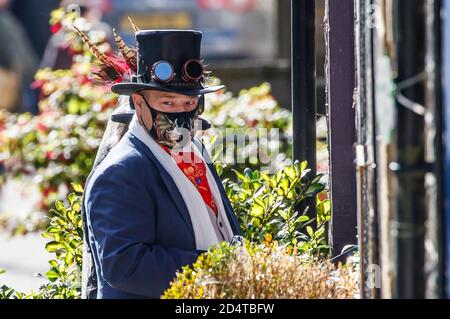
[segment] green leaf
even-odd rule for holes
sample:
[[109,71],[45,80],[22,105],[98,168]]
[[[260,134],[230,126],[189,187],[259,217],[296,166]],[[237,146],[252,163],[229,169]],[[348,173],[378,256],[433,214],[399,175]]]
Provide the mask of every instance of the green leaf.
[[[79,212],[79,210],[71,209],[68,213],[68,217],[72,224],[77,224],[76,217]],[[79,207],[79,204],[78,205]]]
[[261,225],[261,221],[257,218],[253,218],[252,220],[252,224],[256,227],[260,227]]
[[221,164],[216,164],[215,167],[217,172],[219,176],[222,176],[223,172],[223,165]]
[[326,228],[322,227],[320,229],[315,232],[315,237],[318,238],[322,237],[323,233],[324,235],[325,229]]
[[245,170],[244,168],[244,175],[248,177],[250,179],[252,179],[253,172],[250,168],[246,168]]
[[58,278],[59,278],[59,273],[58,275],[57,271],[53,270],[48,270],[50,271],[46,272],[46,276],[49,280],[53,281]]
[[62,231],[62,229],[61,228],[53,227],[49,227],[47,230],[48,233],[58,233]]
[[326,250],[330,249],[330,246],[328,245],[320,245],[316,248],[319,250]]
[[236,176],[239,180],[244,181],[246,179],[245,176],[236,170],[234,169],[231,170],[236,174]]
[[253,189],[257,190],[258,189],[261,187],[261,183],[260,183],[257,181],[253,181],[252,183]]
[[306,178],[305,177],[311,172],[311,169],[306,169],[304,170],[303,170],[300,176],[301,181],[302,180]]
[[55,209],[50,209],[49,212],[50,215],[54,215],[58,216],[62,218],[65,218],[65,216],[60,212]]
[[57,211],[65,213],[66,211],[66,210],[63,203],[61,202],[63,201],[57,200],[55,203],[55,207],[57,210]]
[[15,291],[16,290],[10,288],[10,289],[6,296],[5,295],[5,299],[8,299],[15,293],[19,295],[19,293]]
[[79,113],[80,109],[80,104],[77,99],[72,99],[68,102],[67,106],[67,110],[69,114],[75,114]]
[[300,244],[299,248],[304,251],[306,251],[310,249],[311,247],[311,246],[308,242],[304,242]]
[[264,208],[263,208],[260,206],[253,206],[250,212],[250,215],[254,217],[262,218],[264,214]]
[[312,238],[314,237],[314,231],[312,227],[311,226],[307,226],[306,230],[307,230],[308,235]]
[[55,233],[53,234],[54,238],[55,241],[60,243],[64,241],[64,234],[62,233]]
[[58,218],[57,220],[56,218],[56,223],[61,226],[65,228],[66,228],[67,224],[67,222],[62,218]]
[[81,210],[81,204],[79,202],[75,202],[72,206],[72,211],[76,213],[80,212]]
[[68,252],[66,255],[65,260],[65,264],[69,266],[70,264],[71,266],[74,260],[74,257],[72,253]]
[[257,206],[258,205],[263,208],[266,208],[266,204],[262,199],[258,198],[254,198],[254,202]]
[[308,162],[307,161],[303,161],[300,165],[300,171],[302,172],[306,170],[308,166]]
[[275,176],[275,179],[276,183],[280,183],[279,182],[281,179],[283,175],[283,173],[281,169],[280,172],[279,170]]
[[46,244],[45,248],[47,251],[52,253],[53,252],[57,251],[59,249],[65,248],[63,247],[65,246],[60,243],[53,241]]
[[295,192],[293,189],[289,191],[286,195],[286,199],[291,200],[294,198]]
[[41,236],[42,238],[53,239],[53,235],[51,233],[45,232],[46,233],[42,233]]
[[284,190],[285,193],[289,188],[289,184],[290,186],[289,180],[285,178],[283,178],[279,183],[280,187]]
[[69,246],[73,248],[74,249],[78,249],[76,248],[80,247],[81,243],[81,239],[80,237],[77,241],[77,239],[73,239],[69,241]]
[[296,173],[293,167],[289,166],[286,166],[284,169],[285,174],[292,180],[296,179]]
[[310,196],[315,195],[319,193],[324,190],[325,186],[322,184],[317,183],[315,184],[310,185],[305,193],[305,196]]
[[314,184],[319,183],[322,178],[323,178],[324,174],[319,174],[312,180],[311,184]]
[[68,196],[68,198],[71,206],[72,204],[73,206],[73,204],[77,198],[77,195],[74,193],[70,193]]
[[280,211],[279,212],[280,218],[281,216],[284,220],[288,220],[288,211],[282,210]]
[[297,217],[296,223],[301,223],[309,221],[311,219],[308,216],[304,215],[302,217],[301,215],[298,219]]
[[83,187],[79,184],[75,183],[71,183],[71,185],[75,192],[79,193],[83,193],[84,192]]

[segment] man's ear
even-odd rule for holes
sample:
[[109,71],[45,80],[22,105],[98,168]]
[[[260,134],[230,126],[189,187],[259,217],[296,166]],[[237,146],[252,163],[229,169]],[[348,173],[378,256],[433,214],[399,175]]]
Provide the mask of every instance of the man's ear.
[[137,107],[141,108],[142,106],[142,98],[139,94],[135,93],[136,94],[132,94],[131,98],[134,106],[135,108]]

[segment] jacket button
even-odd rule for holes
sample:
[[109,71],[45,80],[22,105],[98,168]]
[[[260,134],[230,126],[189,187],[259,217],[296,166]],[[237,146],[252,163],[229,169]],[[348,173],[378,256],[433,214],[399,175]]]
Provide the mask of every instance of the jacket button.
[[219,222],[219,226],[222,227],[222,222]]

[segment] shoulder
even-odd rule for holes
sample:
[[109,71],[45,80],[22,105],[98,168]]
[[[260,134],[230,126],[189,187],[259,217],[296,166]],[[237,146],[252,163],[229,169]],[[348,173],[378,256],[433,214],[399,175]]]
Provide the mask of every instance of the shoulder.
[[141,171],[141,173],[143,169],[149,170],[149,166],[155,166],[150,159],[143,153],[141,145],[137,144],[133,135],[126,133],[125,135],[117,145],[113,147],[97,169],[101,172],[104,171],[127,170],[128,171]]
[[106,183],[111,184],[124,185],[131,186],[139,181],[149,181],[153,178],[157,172],[154,164],[132,140],[132,135],[127,133],[116,146],[114,146],[99,165],[95,169],[86,188],[87,192],[91,189],[93,185]]

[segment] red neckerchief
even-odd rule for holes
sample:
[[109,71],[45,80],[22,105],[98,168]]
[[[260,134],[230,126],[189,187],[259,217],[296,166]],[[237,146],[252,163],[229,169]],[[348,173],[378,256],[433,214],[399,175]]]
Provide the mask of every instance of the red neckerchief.
[[159,144],[176,162],[178,166],[188,179],[189,179],[199,192],[203,199],[206,205],[211,208],[213,212],[217,215],[218,212],[217,207],[212,195],[207,179],[206,168],[203,160],[196,155],[193,151],[191,152],[182,151],[178,152],[174,152],[169,148],[160,144]]

